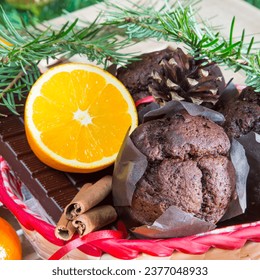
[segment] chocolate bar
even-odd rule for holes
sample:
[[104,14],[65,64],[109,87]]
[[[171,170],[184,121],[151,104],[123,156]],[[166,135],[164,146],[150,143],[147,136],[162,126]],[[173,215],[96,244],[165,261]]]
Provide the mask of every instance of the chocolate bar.
[[113,167],[112,166],[101,171],[89,174],[69,173],[56,170],[42,163],[34,154],[29,145],[25,134],[23,112],[24,106],[17,107],[19,115],[15,115],[2,106],[0,106],[0,114],[4,114],[6,116],[0,116],[0,153],[8,163],[10,167],[16,175],[26,186],[34,197],[36,198],[52,220],[57,223],[65,207],[77,193],[80,187],[87,182],[95,182],[105,175],[112,174]]

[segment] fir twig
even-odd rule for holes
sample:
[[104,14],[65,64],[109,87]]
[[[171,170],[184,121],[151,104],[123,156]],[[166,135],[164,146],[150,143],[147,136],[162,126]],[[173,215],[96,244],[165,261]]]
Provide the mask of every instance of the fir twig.
[[[16,109],[19,104],[22,100],[26,96],[34,82],[40,75],[39,68],[35,65],[27,65],[24,70],[19,66],[13,65],[7,68],[5,67],[0,67],[0,80],[1,78],[0,87],[1,88],[0,95],[0,104],[8,108],[13,113],[18,114]],[[26,70],[26,75],[25,73]]]
[[97,64],[101,64],[106,68],[111,62],[120,65],[127,63],[133,55],[127,55],[120,53],[120,50],[133,43],[128,38],[119,40],[117,32],[109,27],[105,28],[99,24],[99,15],[94,22],[89,24],[85,27],[79,27],[77,18],[73,23],[68,22],[58,29],[49,26],[35,27],[34,26],[26,27],[20,30],[14,27],[3,10],[0,16],[0,22],[2,26],[0,30],[0,39],[2,38],[6,41],[0,41],[0,55],[1,61],[0,70],[0,74],[5,77],[0,84],[0,104],[8,107],[12,112],[16,112],[16,101],[21,100],[21,96],[25,94],[25,90],[29,91],[30,87],[40,75],[38,68],[34,73],[27,70],[32,68],[35,69],[40,61],[52,59],[69,58],[76,54],[87,57],[91,61],[96,61]]
[[114,4],[111,10],[108,11],[103,25],[113,25],[125,31],[129,38],[134,39],[156,38],[158,40],[162,39],[167,41],[181,43],[185,44],[191,54],[199,59],[206,58],[219,64],[224,65],[230,68],[234,71],[238,71],[243,70],[246,76],[245,84],[255,87],[256,91],[260,91],[260,68],[259,64],[260,58],[260,52],[252,52],[254,42],[254,38],[252,37],[249,44],[244,41],[245,35],[244,29],[239,40],[234,40],[233,35],[235,24],[235,16],[231,23],[229,38],[225,38],[211,28],[204,22],[199,22],[193,9],[192,5],[188,5],[184,6],[179,4],[173,8],[165,4],[158,12],[152,5],[147,8],[146,4],[137,6],[132,9],[125,9],[118,5]]
[[[122,54],[121,50],[127,46],[141,40],[148,38],[155,38],[159,40],[166,40],[172,42],[179,42],[185,44],[189,52],[199,59],[206,58],[210,60],[229,67],[235,71],[244,70],[246,77],[245,83],[260,91],[260,52],[254,52],[254,37],[249,43],[245,43],[245,30],[238,39],[233,38],[235,23],[235,18],[232,20],[229,37],[226,39],[204,22],[199,22],[196,16],[197,11],[193,9],[192,1],[187,1],[187,5],[181,5],[176,2],[165,1],[164,5],[157,7],[159,2],[131,3],[132,7],[124,7],[105,0],[106,7],[93,23],[88,24],[84,27],[79,27],[78,21],[68,22],[58,29],[51,27],[37,27],[32,26],[21,29],[17,29],[10,21],[2,9],[0,16],[0,37],[9,42],[9,46],[0,41],[0,57],[1,61],[0,76],[4,77],[0,84],[0,103],[15,111],[17,97],[20,98],[28,92],[32,84],[40,74],[36,65],[42,60],[56,59],[62,57],[68,58],[76,54],[85,56],[91,61],[95,61],[105,67],[111,62],[121,65],[133,60],[133,54]],[[121,39],[117,38],[120,33]]]

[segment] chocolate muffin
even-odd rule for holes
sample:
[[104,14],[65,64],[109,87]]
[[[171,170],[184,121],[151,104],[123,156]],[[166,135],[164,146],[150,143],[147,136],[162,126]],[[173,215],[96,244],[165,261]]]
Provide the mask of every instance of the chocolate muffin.
[[260,219],[260,186],[259,177],[260,173],[259,158],[259,142],[252,145],[255,135],[249,132],[255,132],[260,134],[260,92],[256,92],[253,87],[245,87],[240,94],[238,93],[233,95],[229,98],[223,94],[224,101],[220,99],[216,107],[216,110],[222,113],[226,119],[224,123],[223,127],[230,138],[236,138],[244,147],[247,158],[250,168],[247,180],[247,188],[246,186],[247,194],[247,206],[245,213],[228,221],[223,223],[225,226],[228,223],[242,223],[256,221]]
[[222,113],[225,117],[224,128],[229,137],[239,138],[241,136],[247,134],[251,131],[258,133],[260,133],[260,93],[255,91],[252,87],[245,87],[240,94],[231,99],[227,102],[221,102],[217,105],[216,110]]
[[229,158],[230,142],[222,127],[211,121],[201,116],[191,116],[185,111],[181,111],[171,117],[149,121],[137,127],[131,135],[131,138],[136,147],[147,157],[148,162],[148,166],[144,174],[137,184],[132,199],[132,205],[125,210],[132,221],[132,226],[138,226],[143,224],[150,225],[172,205],[199,218],[208,222],[215,223],[223,216],[228,207],[231,200],[236,195],[235,188],[235,173],[234,168]]
[[117,77],[128,89],[132,95],[135,101],[147,96],[153,96],[156,101],[162,105],[171,100],[184,100],[208,107],[212,108],[216,103],[225,86],[225,81],[219,66],[204,59],[195,59],[190,55],[184,53],[181,48],[174,49],[169,47],[162,50],[144,54],[139,57],[139,60],[117,70]]

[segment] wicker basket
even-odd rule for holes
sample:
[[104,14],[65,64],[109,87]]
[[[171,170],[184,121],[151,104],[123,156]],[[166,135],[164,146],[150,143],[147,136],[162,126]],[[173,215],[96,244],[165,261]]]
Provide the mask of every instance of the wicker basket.
[[130,240],[126,238],[126,233],[122,225],[118,224],[118,229],[104,230],[94,232],[87,235],[82,238],[76,236],[73,240],[66,242],[60,240],[55,237],[54,232],[55,226],[48,222],[42,217],[34,212],[26,205],[24,197],[21,191],[21,183],[13,174],[5,160],[0,155],[0,200],[13,214],[17,219],[23,229],[26,236],[41,259],[71,259],[75,260],[84,259],[171,259],[231,259],[235,260],[244,259],[260,259],[260,226],[260,221],[246,224],[231,226],[196,235],[179,238],[175,238],[155,240]]

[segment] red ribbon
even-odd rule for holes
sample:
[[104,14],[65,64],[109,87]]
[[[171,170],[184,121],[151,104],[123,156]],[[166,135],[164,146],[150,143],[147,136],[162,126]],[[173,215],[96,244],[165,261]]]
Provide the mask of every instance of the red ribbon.
[[97,245],[98,244],[104,240],[115,239],[119,239],[123,237],[123,235],[120,231],[112,230],[101,230],[103,231],[98,231],[90,233],[82,237],[78,237],[73,240],[68,242],[54,253],[49,259],[50,260],[58,260],[65,256],[68,253],[75,249],[82,249],[83,252],[92,256],[99,257],[102,255],[102,250],[100,250],[95,246],[91,245],[95,240]]
[[142,104],[150,103],[155,102],[155,100],[153,96],[147,96],[145,97],[140,99],[135,102],[135,106],[137,107]]
[[[238,249],[244,246],[245,242],[249,240],[256,242],[260,242],[260,222],[233,226],[218,230],[214,230],[208,233],[178,238],[173,238],[161,240],[130,240],[126,239],[127,235],[127,230],[122,222],[118,222],[118,230],[102,230],[91,233],[81,238],[76,235],[73,240],[67,242],[57,239],[54,234],[54,226],[40,219],[25,211],[22,204],[20,205],[9,195],[5,186],[2,172],[8,172],[8,170],[4,169],[0,171],[0,200],[13,214],[25,228],[32,231],[34,230],[50,242],[61,247],[48,259],[53,260],[57,260],[63,257],[74,249],[78,249],[86,254],[96,257],[100,257],[103,252],[107,253],[119,259],[134,259],[141,253],[162,257],[169,257],[174,250],[189,254],[202,254],[206,252],[212,247],[229,250]],[[4,159],[0,155],[0,161]]]

